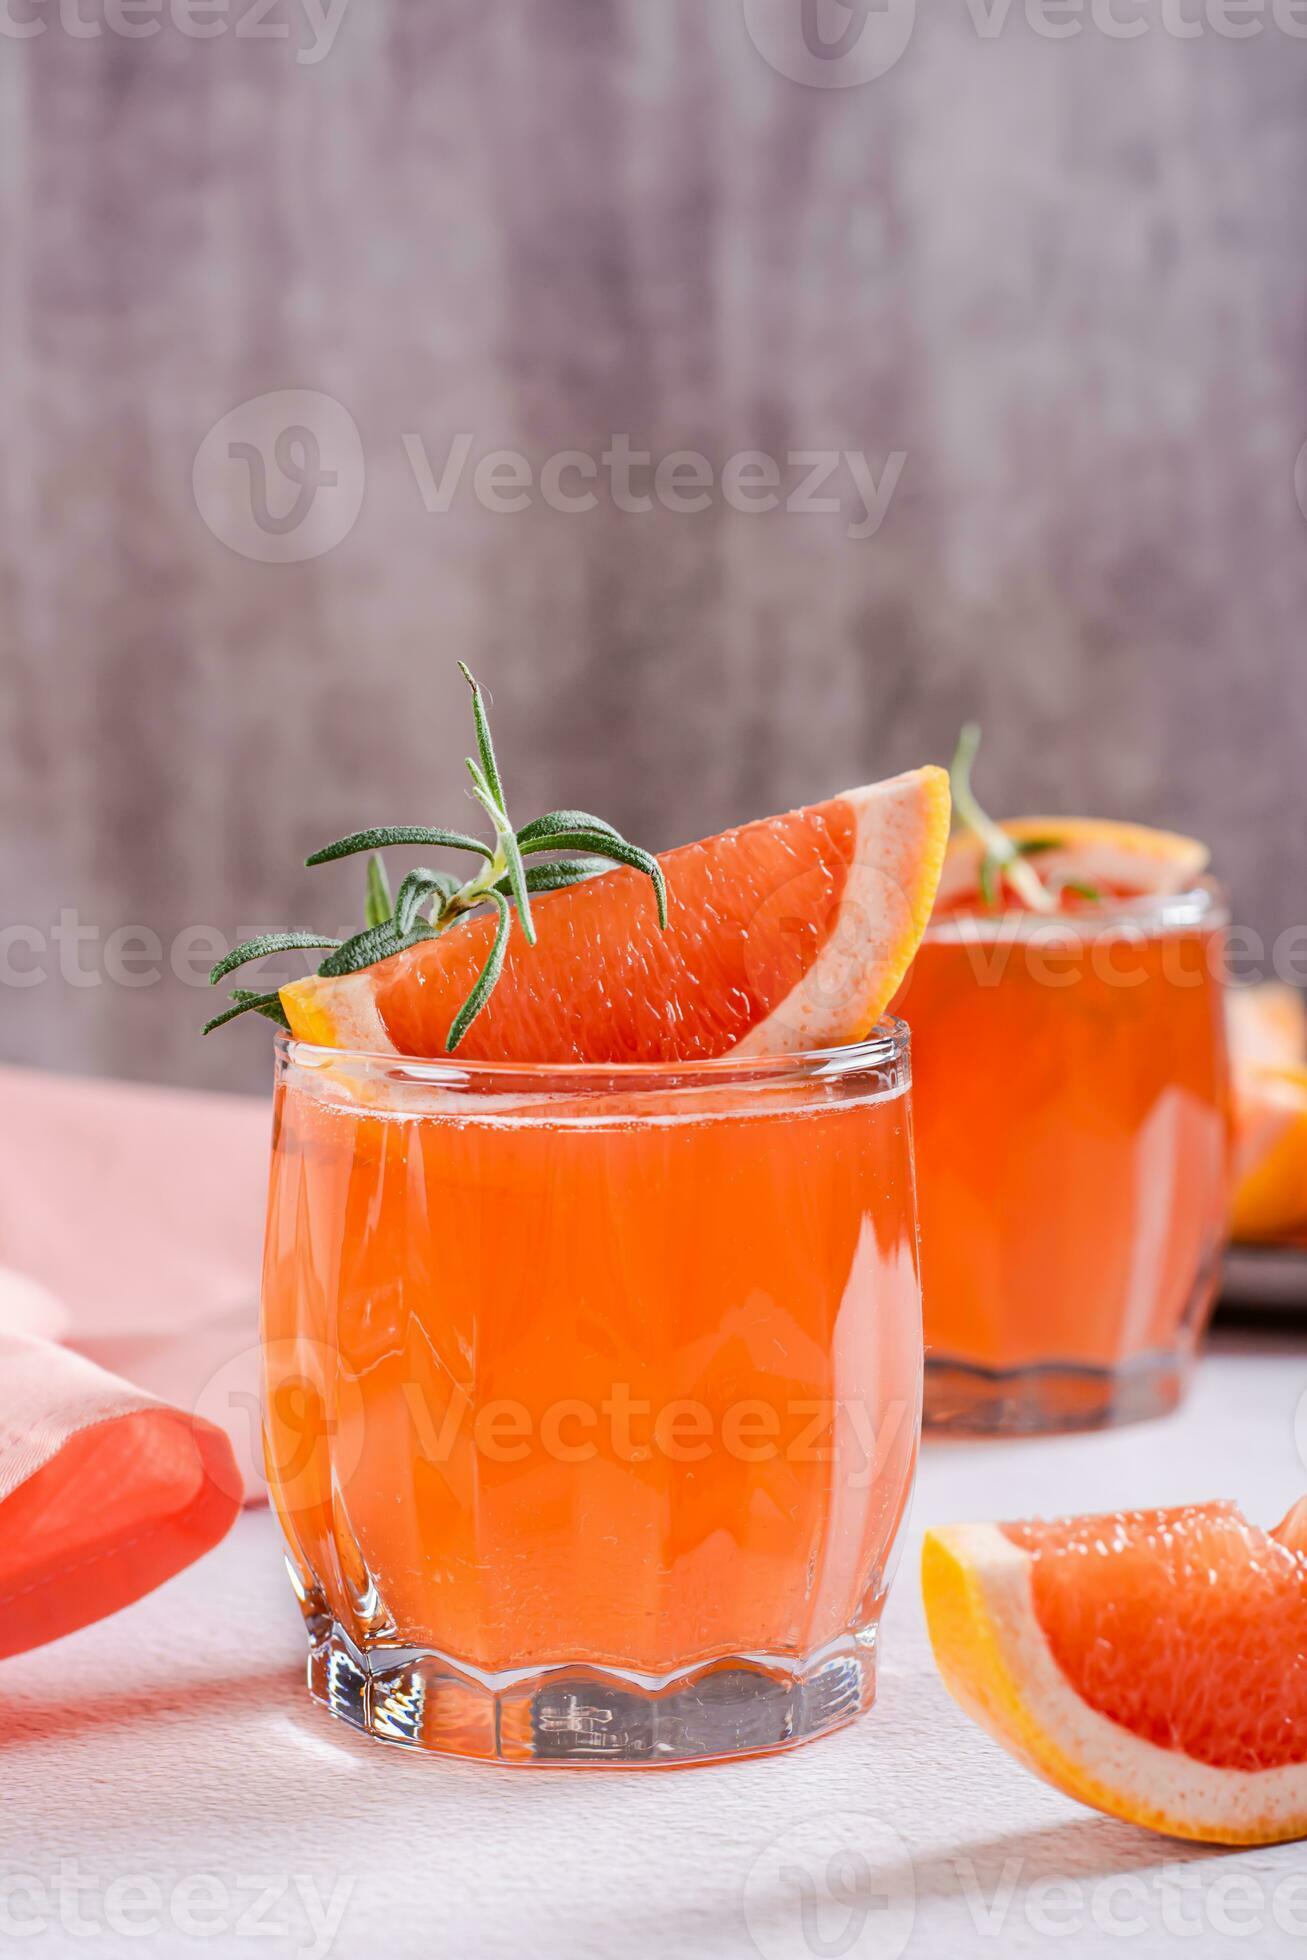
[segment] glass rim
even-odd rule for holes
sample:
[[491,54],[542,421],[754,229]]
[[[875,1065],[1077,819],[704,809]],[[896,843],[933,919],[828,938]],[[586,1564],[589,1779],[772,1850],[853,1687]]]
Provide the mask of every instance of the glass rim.
[[1052,914],[1012,908],[992,913],[961,913],[928,925],[922,943],[953,944],[997,937],[1019,939],[1050,931],[1084,940],[1117,930],[1178,930],[1187,926],[1228,924],[1231,916],[1227,889],[1216,879],[1205,879],[1176,893],[1145,893],[1104,903],[1082,912]]
[[777,1086],[842,1079],[910,1062],[911,1033],[905,1020],[884,1014],[864,1039],[834,1047],[777,1054],[727,1054],[717,1057],[661,1062],[564,1062],[460,1061],[457,1054],[437,1058],[326,1046],[297,1039],[289,1030],[277,1028],[274,1045],[279,1060],[308,1067],[397,1075],[413,1083],[454,1090],[570,1089],[576,1093],[694,1088]]

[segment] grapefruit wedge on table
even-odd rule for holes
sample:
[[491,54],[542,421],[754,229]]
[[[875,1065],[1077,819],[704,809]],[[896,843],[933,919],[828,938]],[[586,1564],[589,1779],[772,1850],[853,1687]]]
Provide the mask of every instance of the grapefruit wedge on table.
[[[927,767],[782,816],[763,820],[661,855],[669,896],[669,929],[660,931],[648,880],[635,870],[616,869],[535,901],[536,946],[513,934],[499,983],[457,1049],[457,1060],[557,1063],[694,1060],[722,1055],[783,1053],[864,1038],[891,1001],[919,943],[934,900],[950,824],[948,778],[942,769]],[[343,978],[309,976],[280,990],[292,1033],[311,1044],[440,1058],[452,1021],[488,957],[495,921],[482,917]]]
[[972,1523],[926,1533],[921,1577],[931,1641],[944,1682],[961,1705],[1019,1760],[1063,1791],[1108,1814],[1176,1836],[1229,1844],[1273,1843],[1307,1835],[1307,1500],[1302,1500],[1273,1533],[1248,1524],[1230,1502],[1018,1524]]

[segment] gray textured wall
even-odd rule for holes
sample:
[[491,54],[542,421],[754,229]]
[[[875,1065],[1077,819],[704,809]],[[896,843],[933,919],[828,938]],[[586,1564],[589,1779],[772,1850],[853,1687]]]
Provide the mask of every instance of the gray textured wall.
[[[0,609],[4,680],[0,904],[9,924],[44,931],[65,907],[101,936],[78,949],[6,940],[8,971],[43,962],[40,985],[0,987],[0,1055],[55,1067],[246,1087],[265,1077],[266,1030],[241,1028],[198,1042],[207,997],[173,977],[131,988],[104,973],[111,930],[352,923],[357,897],[348,874],[296,872],[304,849],[363,819],[459,821],[468,720],[456,655],[488,679],[517,812],[578,800],[658,846],[930,757],[945,759],[961,717],[980,714],[990,803],[1133,814],[1208,834],[1248,919],[1268,934],[1303,916],[1307,533],[1293,478],[1307,423],[1307,46],[1267,20],[1248,41],[1203,30],[1118,41],[1091,24],[1065,42],[1042,38],[1015,9],[987,39],[978,0],[925,0],[901,60],[864,86],[806,87],[769,66],[768,0],[674,0],[353,0],[320,60],[300,0],[279,0],[263,21],[288,37],[252,38],[246,0],[203,42],[163,17],[157,35],[129,40],[85,0],[96,34],[75,37],[46,4],[45,33],[0,41],[0,399],[4,436]],[[459,430],[483,451],[600,453],[616,433],[653,452],[848,449],[907,458],[880,531],[850,540],[853,499],[836,515],[630,512],[487,511],[464,486],[446,515],[425,510],[403,439],[419,437],[436,471]],[[247,397],[302,388],[332,396],[357,424],[367,471],[358,520],[335,548],[301,562],[258,562],[231,548],[240,476],[191,486],[205,431]],[[823,31],[859,22],[825,0]],[[353,464],[317,512],[354,493]]]

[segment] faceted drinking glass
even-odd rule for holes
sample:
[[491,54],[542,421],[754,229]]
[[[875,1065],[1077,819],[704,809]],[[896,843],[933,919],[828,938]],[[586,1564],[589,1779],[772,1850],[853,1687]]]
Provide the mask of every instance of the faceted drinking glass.
[[914,1472],[920,1420],[921,1336],[907,1029],[890,1022],[859,1046],[797,1057],[660,1066],[539,1068],[397,1060],[314,1048],[280,1037],[264,1289],[265,1427],[269,1481],[310,1635],[310,1691],[341,1718],[393,1744],[521,1764],[672,1764],[782,1748],[847,1721],[874,1698],[876,1633]]

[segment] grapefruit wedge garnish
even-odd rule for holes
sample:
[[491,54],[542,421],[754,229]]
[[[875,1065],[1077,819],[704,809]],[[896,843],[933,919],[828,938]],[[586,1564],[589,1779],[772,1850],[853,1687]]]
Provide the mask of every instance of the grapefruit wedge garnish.
[[[1168,896],[1190,889],[1206,870],[1211,853],[1200,840],[1150,827],[1095,818],[1036,816],[1011,819],[996,826],[1018,851],[1018,862],[1032,870],[1051,901],[1048,910],[1091,910],[1094,904],[1148,896]],[[985,842],[971,831],[961,831],[950,840],[936,905],[937,917],[988,909],[982,886],[982,867],[987,856]],[[1001,877],[1001,903],[1004,910],[1036,909],[1010,874]]]
[[[866,1036],[893,997],[918,946],[934,901],[950,823],[947,772],[928,766],[788,814],[759,821],[660,855],[668,896],[668,927],[661,931],[646,876],[619,868],[534,900],[535,945],[511,938],[496,986],[457,1048],[460,1059],[541,1063],[656,1062],[793,1051],[845,1043]],[[310,976],[281,989],[280,1001],[295,1036],[322,1045],[427,1057],[443,1056],[452,1021],[490,954],[496,921],[481,915],[439,937],[421,941],[377,964],[340,977]]]
[[962,729],[950,772],[957,832],[950,842],[936,904],[936,917],[1021,911],[1048,914],[1077,911],[1140,897],[1173,895],[1191,887],[1205,870],[1210,857],[1206,845],[1185,836],[1134,824],[1084,817],[1028,817],[996,822],[981,806],[972,787],[972,772],[982,737],[977,723]]
[[1025,1523],[963,1525],[927,1532],[921,1568],[930,1638],[944,1682],[960,1704],[1020,1761],[1070,1796],[1114,1816],[1175,1836],[1231,1844],[1267,1844],[1307,1836],[1307,1505],[1304,1499],[1273,1533],[1248,1524],[1231,1502]]
[[[519,827],[510,819],[484,692],[461,662],[471,692],[477,755],[465,758],[474,798],[494,833],[493,841],[438,824],[379,827],[353,833],[311,854],[309,867],[368,854],[365,926],[346,940],[313,929],[264,933],[231,949],[211,969],[212,984],[276,954],[325,951],[315,973],[283,987],[232,989],[231,1003],[209,1020],[205,1034],[251,1013],[272,1019],[308,1043],[423,1059],[457,1052],[472,1061],[566,1065],[679,1062],[737,1054],[767,1055],[846,1044],[867,1036],[897,990],[930,919],[948,836],[951,791],[947,772],[931,766],[654,857],[603,819],[577,809],[556,809]],[[394,847],[452,852],[477,861],[471,875],[414,866],[393,895],[381,853]]]

